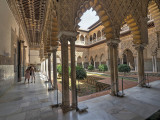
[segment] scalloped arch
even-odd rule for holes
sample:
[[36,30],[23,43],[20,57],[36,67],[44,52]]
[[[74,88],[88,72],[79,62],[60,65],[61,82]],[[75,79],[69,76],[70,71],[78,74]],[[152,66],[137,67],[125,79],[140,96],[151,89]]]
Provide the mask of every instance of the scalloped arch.
[[99,4],[98,0],[91,0],[87,1],[82,4],[77,12],[77,16],[76,14],[77,17],[75,19],[75,27],[77,31],[79,28],[78,23],[82,20],[80,19],[84,12],[88,9],[92,7],[93,7],[93,9],[98,13],[96,14],[100,17],[100,21],[102,22],[102,24],[104,27],[105,28],[104,31],[106,34],[106,39],[112,39],[114,37],[113,33],[113,29],[112,24],[108,16],[107,15],[107,14],[100,3]]
[[129,27],[133,36],[133,43],[136,44],[141,44],[142,43],[141,39],[141,35],[140,31],[139,26],[138,26],[136,21],[132,15],[128,15],[124,20],[124,24],[125,22]]
[[158,7],[157,2],[156,4],[155,0],[152,0],[148,2],[148,10],[154,20],[155,26],[158,31],[160,30],[160,9]]

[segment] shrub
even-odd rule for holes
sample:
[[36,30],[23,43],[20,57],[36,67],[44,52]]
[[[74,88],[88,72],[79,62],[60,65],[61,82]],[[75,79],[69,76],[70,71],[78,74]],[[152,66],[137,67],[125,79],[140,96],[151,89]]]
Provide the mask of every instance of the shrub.
[[[61,75],[62,77],[62,65],[58,65],[57,67],[57,71],[60,77]],[[71,67],[69,65],[69,77],[71,74]]]
[[118,71],[121,72],[125,72],[123,73],[127,72],[130,72],[131,71],[130,67],[126,64],[122,64],[118,66]]
[[108,69],[107,65],[103,64],[101,65],[99,65],[98,69],[99,67],[99,71],[104,71],[102,72],[107,71],[108,71]]
[[81,80],[85,79],[87,76],[86,72],[84,68],[80,66],[76,66],[76,79]]
[[93,65],[89,65],[88,68],[88,70],[94,70],[94,66]]
[[61,65],[57,65],[57,71],[60,76],[62,75],[62,66]]
[[71,67],[69,65],[69,76],[71,76]]

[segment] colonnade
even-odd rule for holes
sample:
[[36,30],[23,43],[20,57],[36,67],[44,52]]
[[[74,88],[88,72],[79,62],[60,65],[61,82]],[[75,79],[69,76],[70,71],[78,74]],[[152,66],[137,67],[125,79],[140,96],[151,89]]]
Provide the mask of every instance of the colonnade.
[[[76,65],[75,58],[75,45],[76,37],[72,36],[63,35],[60,37],[61,49],[62,67],[62,108],[65,110],[67,110],[71,108],[76,108],[77,106],[76,84],[76,72],[75,63]],[[109,59],[111,79],[111,95],[115,95],[114,96],[118,95],[119,90],[118,75],[118,47],[120,40],[118,39],[110,39],[112,40],[107,40],[107,44],[109,49]],[[144,59],[143,54],[144,46],[142,45],[139,45],[135,46],[135,50],[136,48],[138,55],[137,60],[138,68],[138,80],[139,86],[143,86],[145,85],[144,76]],[[57,89],[57,79],[56,60],[56,56],[57,48],[53,50],[53,82],[51,81],[51,77],[50,73],[51,69],[50,70],[51,65],[50,56],[50,52],[48,55],[48,69],[49,80],[50,80],[52,84],[54,89]],[[68,50],[69,52],[68,46],[70,47],[71,61],[71,87],[72,97],[71,95],[72,100],[70,100],[69,80],[69,67]],[[46,67],[47,65],[45,64],[46,65],[42,67],[46,69],[47,71]],[[47,62],[43,62],[42,64],[46,63]]]
[[[76,108],[77,107],[77,103],[76,86],[76,77],[75,60],[75,45],[76,37],[72,36],[62,35],[60,38],[61,46],[61,50],[62,66],[62,107],[66,110],[71,107],[73,108]],[[71,106],[70,105],[69,82],[69,66],[68,53],[69,55],[68,50],[68,42],[70,42],[71,60],[71,85],[72,97],[71,97],[72,99]]]
[[[60,37],[61,49],[62,67],[62,108],[65,110],[67,110],[71,108],[77,108],[77,103],[76,86],[76,69],[75,64],[76,66],[75,57],[75,45],[76,37],[72,36],[63,35]],[[53,89],[57,89],[57,66],[56,68],[57,64],[56,57],[57,48],[56,48],[54,49],[53,50],[53,54],[52,52],[53,58],[53,81],[51,81],[51,53],[48,53],[48,58],[44,61],[41,64],[42,73],[46,73],[47,76],[48,74],[48,81],[51,82]],[[69,69],[68,48],[68,42],[70,42],[70,46],[71,64],[71,85],[72,97],[71,95],[72,100],[70,100],[69,80]],[[71,102],[71,106],[70,104]]]

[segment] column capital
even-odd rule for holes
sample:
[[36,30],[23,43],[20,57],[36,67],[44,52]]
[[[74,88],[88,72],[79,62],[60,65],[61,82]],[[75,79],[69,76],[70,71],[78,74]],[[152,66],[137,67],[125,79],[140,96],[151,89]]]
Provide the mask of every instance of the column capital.
[[74,32],[66,31],[60,31],[58,35],[59,40],[62,36],[63,36],[76,37],[78,34],[78,32]]
[[153,52],[150,54],[153,56],[157,56],[157,51]]
[[70,42],[74,42],[78,39],[77,38],[72,36],[69,40]]
[[146,45],[140,44],[138,45],[132,45],[134,46],[136,50],[144,50],[145,46]]
[[51,53],[48,53],[48,57],[52,56],[51,55]]
[[110,46],[119,46],[117,45],[121,42],[120,41],[119,39],[109,39],[111,40],[107,40],[107,45]]
[[19,41],[23,44],[25,41],[24,40],[21,40]]
[[52,50],[54,51],[52,52],[57,52],[57,48]]
[[159,34],[160,34],[160,30],[156,30],[156,33]]

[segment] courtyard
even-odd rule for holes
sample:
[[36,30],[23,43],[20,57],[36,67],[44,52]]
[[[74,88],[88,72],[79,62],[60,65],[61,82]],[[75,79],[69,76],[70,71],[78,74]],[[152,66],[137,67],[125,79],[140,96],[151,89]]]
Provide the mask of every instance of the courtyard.
[[[136,87],[130,88],[125,90],[125,97],[121,98],[115,97],[108,94],[103,96],[83,101],[78,103],[78,106],[85,105],[89,108],[86,112],[82,113],[77,112],[74,110],[64,114],[60,108],[51,108],[51,105],[57,104],[57,94],[56,90],[48,92],[48,83],[45,83],[46,79],[44,75],[38,73],[36,76],[36,83],[29,83],[24,84],[23,81],[17,84],[5,93],[0,99],[0,120],[47,120],[85,120],[123,120],[144,120],[149,117],[160,109],[160,92],[159,94],[160,86],[160,81],[158,80],[150,83],[151,88],[142,88]],[[58,91],[59,103],[63,102],[62,101],[62,95],[60,91]]]

